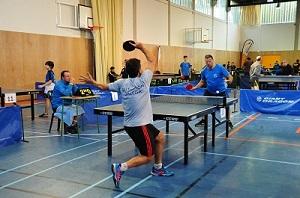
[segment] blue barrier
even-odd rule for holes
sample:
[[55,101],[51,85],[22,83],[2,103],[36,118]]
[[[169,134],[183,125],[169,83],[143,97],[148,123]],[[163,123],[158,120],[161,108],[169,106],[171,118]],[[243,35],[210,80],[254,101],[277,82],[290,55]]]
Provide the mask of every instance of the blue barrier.
[[22,135],[22,122],[21,111],[21,107],[17,106],[13,106],[9,107],[1,107],[0,110],[0,147],[1,147],[16,143],[21,141]]
[[271,90],[240,90],[240,110],[243,112],[259,112],[269,114],[291,115],[295,115],[300,116],[300,91],[284,90],[277,91]]

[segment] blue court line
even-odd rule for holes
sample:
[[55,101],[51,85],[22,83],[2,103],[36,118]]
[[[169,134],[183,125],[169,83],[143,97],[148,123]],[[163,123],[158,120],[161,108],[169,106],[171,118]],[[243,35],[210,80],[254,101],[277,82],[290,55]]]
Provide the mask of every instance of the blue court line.
[[[112,177],[112,175],[111,175],[107,177],[106,178],[105,180],[103,179],[82,190],[75,194],[67,198],[73,198],[87,191],[105,181]],[[152,175],[150,175],[148,176],[128,189],[122,193],[118,195],[117,196],[117,197],[121,196],[125,194],[139,185],[145,181],[152,177]],[[180,158],[167,165],[166,168],[167,168],[172,165],[183,159],[185,157],[180,157]],[[183,139],[175,144],[163,150],[166,151],[183,142]],[[249,118],[247,117],[246,118],[242,120],[234,125],[235,126],[243,122]],[[190,154],[196,150],[202,147],[203,145],[203,144],[201,145],[189,153]],[[218,137],[224,134],[227,131],[225,131],[220,134],[215,137]],[[179,122],[176,122],[171,124],[169,125],[178,124],[179,124]],[[239,114],[238,112],[236,115],[235,113],[232,117]],[[249,116],[249,117],[253,115],[255,114],[253,114]],[[211,142],[211,139],[210,141],[207,142]],[[211,128],[210,126],[209,128]]]
[[[80,159],[94,154],[98,152],[100,152],[107,149],[106,146],[105,148],[99,149],[95,151],[88,153],[79,157],[74,158],[70,160],[64,162],[51,167],[43,170],[43,171],[38,172],[23,178],[17,180],[13,182],[7,184],[0,187],[0,191],[1,190],[7,187],[23,181],[35,176],[46,172],[53,169],[57,168],[74,161]],[[112,146],[117,146],[121,144],[132,140],[130,139],[129,139],[122,142],[118,143]]]
[[[132,190],[143,183],[154,176],[150,175],[148,176],[139,182],[135,184],[121,193],[114,197],[114,198],[118,198],[124,195],[128,192]],[[178,162],[184,158],[183,156],[174,161],[168,164],[166,167],[167,168]],[[253,113],[252,115],[251,115],[247,117],[235,124],[233,125],[236,126],[247,120],[248,118],[254,115]],[[197,147],[188,153],[188,155],[192,154],[194,152],[199,149],[203,147],[203,144],[202,144],[198,147]],[[225,131],[223,131],[223,132],[216,136],[217,137],[219,137],[225,133],[227,132]],[[209,141],[207,142],[209,142],[213,141],[211,140]]]

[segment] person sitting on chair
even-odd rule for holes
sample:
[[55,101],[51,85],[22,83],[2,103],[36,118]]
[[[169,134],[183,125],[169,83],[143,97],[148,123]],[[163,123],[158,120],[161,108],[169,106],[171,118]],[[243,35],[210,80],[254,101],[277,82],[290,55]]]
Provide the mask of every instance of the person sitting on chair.
[[[57,81],[53,90],[51,104],[52,102],[52,109],[56,112],[55,116],[62,120],[62,105],[64,105],[63,114],[64,122],[67,126],[65,128],[65,133],[77,133],[77,115],[81,115],[85,112],[84,111],[82,107],[76,107],[76,105],[72,105],[72,100],[67,101],[63,101],[61,97],[66,96],[70,96],[74,95],[78,88],[75,84],[74,86],[73,80],[69,71],[65,70],[61,72],[61,80]],[[77,110],[75,109],[78,108]]]

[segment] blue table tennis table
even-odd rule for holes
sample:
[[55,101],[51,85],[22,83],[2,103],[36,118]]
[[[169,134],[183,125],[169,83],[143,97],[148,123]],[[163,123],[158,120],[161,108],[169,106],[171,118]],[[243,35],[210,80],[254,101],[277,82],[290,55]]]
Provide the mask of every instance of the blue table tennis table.
[[35,116],[34,101],[35,96],[38,94],[44,93],[43,92],[42,90],[30,89],[1,89],[0,87],[0,93],[1,107],[4,107],[5,105],[5,95],[11,93],[15,93],[17,97],[18,96],[30,96],[30,105],[26,106],[22,106],[22,108],[31,108],[31,120],[34,120]]

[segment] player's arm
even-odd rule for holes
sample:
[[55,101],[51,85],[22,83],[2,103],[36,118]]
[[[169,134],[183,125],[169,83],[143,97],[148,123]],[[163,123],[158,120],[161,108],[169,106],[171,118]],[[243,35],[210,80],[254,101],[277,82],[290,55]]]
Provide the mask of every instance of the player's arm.
[[143,70],[148,69],[152,71],[152,72],[154,71],[155,61],[155,57],[153,53],[152,53],[146,48],[145,47],[142,43],[135,43],[137,44],[133,44],[136,48],[142,51],[146,57],[147,61],[147,65],[144,69],[143,67]]
[[45,83],[38,86],[40,88],[41,88],[45,87],[49,85],[54,81],[50,80]]
[[89,73],[87,73],[87,76],[83,76],[81,75],[79,79],[80,81],[81,82],[82,82],[94,85],[98,87],[103,90],[108,90],[109,88],[107,84],[98,83],[95,79],[93,79],[92,75]]
[[200,82],[198,84],[191,88],[191,90],[195,90],[195,89],[203,87],[205,85],[205,81],[204,80],[200,80]]

